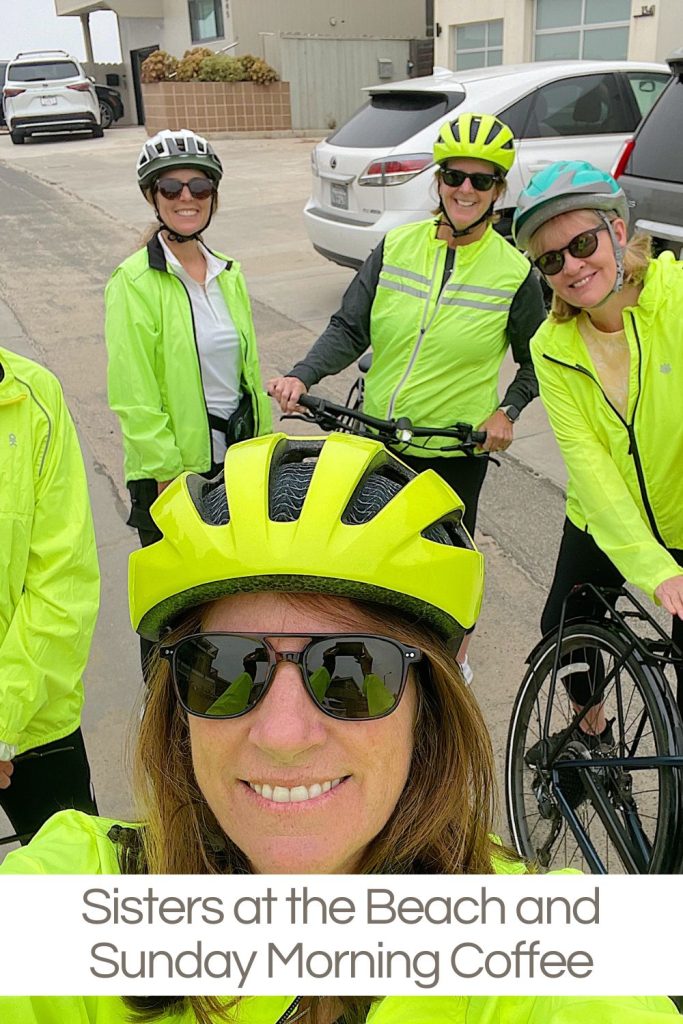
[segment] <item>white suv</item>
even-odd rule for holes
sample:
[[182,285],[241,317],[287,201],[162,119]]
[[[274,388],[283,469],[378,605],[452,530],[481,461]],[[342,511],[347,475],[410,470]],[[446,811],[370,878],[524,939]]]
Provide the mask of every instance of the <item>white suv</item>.
[[500,229],[505,231],[520,191],[534,172],[554,160],[587,159],[608,172],[626,136],[631,134],[670,79],[670,69],[664,64],[619,61],[555,61],[484,68],[455,73],[437,68],[432,76],[368,87],[369,101],[312,152],[313,191],[304,211],[306,229],[317,252],[340,265],[359,267],[388,230],[400,224],[427,218],[437,204],[433,180],[432,147],[440,125],[465,111],[496,114],[512,129],[517,141],[517,160],[508,176],[508,189],[497,205],[503,216]]
[[88,131],[94,137],[102,137],[99,103],[93,84],[77,60],[62,50],[20,52],[7,66],[3,95],[4,114],[13,144],[23,144],[28,134]]

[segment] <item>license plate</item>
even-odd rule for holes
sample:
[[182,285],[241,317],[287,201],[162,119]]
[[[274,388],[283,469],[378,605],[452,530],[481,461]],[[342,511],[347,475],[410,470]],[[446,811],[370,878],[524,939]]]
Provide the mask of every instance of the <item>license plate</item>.
[[335,183],[330,183],[331,195],[331,205],[336,208],[348,210],[348,188],[346,184]]
[[41,104],[46,106],[53,105],[57,105],[57,97],[53,96],[45,96],[41,98]]

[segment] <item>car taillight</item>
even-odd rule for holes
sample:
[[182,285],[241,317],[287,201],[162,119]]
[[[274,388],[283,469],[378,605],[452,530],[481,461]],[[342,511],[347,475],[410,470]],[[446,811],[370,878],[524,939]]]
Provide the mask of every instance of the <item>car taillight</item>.
[[87,83],[68,84],[66,88],[76,91],[82,92],[91,91],[91,86]]
[[433,164],[433,158],[431,154],[413,154],[403,156],[386,158],[371,162],[361,174],[358,179],[359,185],[380,186],[397,185],[409,180]]
[[26,89],[20,88],[8,87],[3,88],[3,95],[6,97],[15,97],[27,91]]
[[626,140],[618,156],[611,173],[614,178],[618,179],[624,172],[627,164],[635,145],[635,138],[631,138]]

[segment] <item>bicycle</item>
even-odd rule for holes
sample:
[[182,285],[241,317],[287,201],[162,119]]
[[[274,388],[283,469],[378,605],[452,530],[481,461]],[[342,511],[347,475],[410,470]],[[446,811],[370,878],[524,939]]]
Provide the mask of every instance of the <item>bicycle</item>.
[[[543,638],[527,658],[528,668],[515,701],[509,728],[505,764],[506,807],[511,836],[519,853],[545,869],[555,866],[573,866],[599,874],[617,870],[629,873],[680,873],[683,868],[683,723],[666,674],[683,662],[683,656],[657,622],[631,593],[585,585],[571,593],[595,598],[605,611],[605,618],[567,620],[565,599],[559,629]],[[599,708],[611,725],[604,741],[581,730],[581,723]],[[572,675],[579,673],[591,680],[592,695],[581,708],[571,698]]]

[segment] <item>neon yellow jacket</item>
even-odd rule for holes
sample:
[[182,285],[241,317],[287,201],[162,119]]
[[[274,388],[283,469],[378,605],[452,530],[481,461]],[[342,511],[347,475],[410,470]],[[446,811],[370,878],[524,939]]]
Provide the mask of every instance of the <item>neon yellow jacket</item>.
[[[105,290],[109,404],[119,417],[123,436],[125,481],[141,479],[170,480],[184,471],[205,472],[212,466],[210,434],[189,296],[181,280],[168,270],[163,250],[156,235],[146,247],[133,254],[116,269]],[[263,389],[250,304],[240,264],[216,252],[219,259],[226,259],[226,268],[217,279],[240,339],[242,354],[242,390],[251,396],[257,435],[271,432],[271,404]]]
[[99,575],[92,519],[83,462],[75,430],[56,377],[38,364],[0,348],[0,741],[17,748],[17,753],[64,737],[79,727],[83,695],[82,676],[87,660],[99,605]]
[[624,310],[624,327],[630,350],[629,396],[626,421],[608,402],[575,321],[543,324],[532,340],[531,349],[543,402],[568,470],[567,517],[580,529],[586,528],[626,579],[651,595],[660,582],[682,571],[666,548],[683,548],[683,431],[680,420],[683,407],[683,332],[680,325],[683,306],[683,265],[668,251],[651,262],[637,305]]
[[[674,1005],[664,997],[628,998],[540,997],[388,997],[373,1004],[366,1024],[661,1024],[677,1014]],[[85,815],[75,811],[63,811],[49,819],[29,846],[10,854],[0,868],[0,874],[58,873],[77,874],[118,874],[119,870],[115,845],[106,836],[114,821]],[[0,1020],[5,1024],[129,1024],[130,1018],[121,999],[114,997],[24,997],[0,997]],[[293,997],[261,997],[242,998],[234,1013],[235,1024],[275,1024],[293,1002]],[[169,1015],[155,1019],[170,1024],[194,1024],[189,1010],[179,1015]]]

